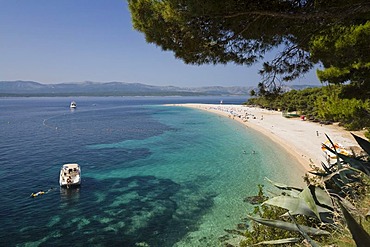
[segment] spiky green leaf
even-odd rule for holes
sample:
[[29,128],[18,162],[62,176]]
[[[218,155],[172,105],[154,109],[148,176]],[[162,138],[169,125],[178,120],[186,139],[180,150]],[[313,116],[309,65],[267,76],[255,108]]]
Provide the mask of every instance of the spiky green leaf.
[[[341,159],[346,163],[357,169],[358,169],[364,172],[369,176],[370,176],[370,171],[369,171],[367,163],[361,161],[351,157],[345,155],[340,153],[337,153],[334,147],[334,150],[324,144],[322,144],[328,151],[334,154],[339,158]],[[347,178],[344,177],[342,173],[340,173],[341,179],[346,183],[348,183]],[[337,163],[339,171],[340,170],[342,169],[342,165],[341,162],[338,161]]]
[[[299,198],[303,199],[306,204],[317,217],[318,218],[320,218],[315,201],[311,192],[310,188],[308,187],[307,187],[299,194]],[[315,190],[314,188],[313,191]]]
[[275,182],[266,177],[265,178],[265,179],[276,187],[283,190],[291,190],[302,191],[303,189],[298,187],[290,186],[280,183]]
[[339,202],[340,205],[344,216],[346,220],[349,229],[355,242],[356,242],[357,247],[368,247],[370,244],[370,235],[363,229],[361,225],[357,223],[357,222],[344,206]]
[[350,165],[355,168],[362,171],[369,176],[370,176],[370,172],[367,167],[365,163],[361,161],[351,157],[338,153],[338,157],[342,159],[342,160]]
[[[314,187],[313,195],[316,202],[316,204],[320,205],[324,207],[333,208],[333,203],[331,198],[329,194],[324,190],[318,187]],[[311,190],[312,192],[312,189]]]
[[300,233],[308,242],[313,247],[319,247],[314,240],[311,239],[309,235],[305,232],[295,220],[292,216],[292,215],[289,214],[289,216],[292,221],[297,227]]
[[281,239],[268,241],[264,241],[254,244],[255,245],[270,245],[283,244],[292,243],[296,243],[302,240],[299,238],[284,238],[286,239]]
[[354,133],[351,133],[352,135],[363,150],[369,155],[370,155],[370,142],[358,136],[353,134]]
[[[248,218],[261,224],[266,225],[271,227],[275,227],[289,231],[299,232],[299,230],[296,224],[294,224],[287,222],[283,221],[266,219],[254,217],[247,215]],[[308,234],[313,235],[330,235],[330,233],[324,230],[319,229],[305,226],[303,225],[299,225],[300,228]]]
[[279,207],[286,209],[293,215],[302,214],[300,215],[313,216],[317,215],[310,209],[310,208],[303,199],[298,197],[282,196],[278,196],[270,199],[264,202],[263,204],[267,204]]
[[331,172],[330,168],[326,166],[322,161],[321,164],[326,173],[330,174]]

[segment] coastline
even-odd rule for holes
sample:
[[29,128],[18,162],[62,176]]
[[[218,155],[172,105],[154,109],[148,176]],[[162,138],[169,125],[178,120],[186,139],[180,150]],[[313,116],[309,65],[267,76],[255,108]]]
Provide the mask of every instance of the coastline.
[[[287,118],[283,117],[281,112],[264,109],[260,108],[241,105],[202,104],[174,104],[173,106],[189,107],[195,109],[202,110],[230,118],[241,123],[245,126],[263,134],[274,142],[281,146],[290,154],[297,159],[306,172],[311,170],[311,164],[320,167],[321,162],[325,161],[324,154],[321,149],[321,144],[327,142],[326,133],[333,142],[342,144],[347,149],[358,146],[357,142],[355,141],[350,132],[337,125],[322,125],[318,123],[303,121],[298,118]],[[360,132],[354,132],[354,134],[362,136]]]

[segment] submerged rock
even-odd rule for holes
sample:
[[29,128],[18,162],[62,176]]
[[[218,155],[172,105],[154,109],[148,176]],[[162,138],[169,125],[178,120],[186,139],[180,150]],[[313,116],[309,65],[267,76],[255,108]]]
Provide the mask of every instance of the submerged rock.
[[260,204],[268,199],[267,197],[263,196],[249,196],[251,197],[247,197],[242,201],[247,202],[253,205]]

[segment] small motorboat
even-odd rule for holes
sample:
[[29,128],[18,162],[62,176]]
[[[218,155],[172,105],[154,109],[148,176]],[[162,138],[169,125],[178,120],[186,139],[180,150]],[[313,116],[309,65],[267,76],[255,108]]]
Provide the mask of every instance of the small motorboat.
[[61,168],[60,172],[59,183],[61,187],[67,187],[67,188],[79,186],[81,183],[81,169],[79,165],[75,163],[70,163],[72,164],[64,164]]
[[73,109],[77,108],[77,105],[75,101],[72,101],[70,104],[70,108]]

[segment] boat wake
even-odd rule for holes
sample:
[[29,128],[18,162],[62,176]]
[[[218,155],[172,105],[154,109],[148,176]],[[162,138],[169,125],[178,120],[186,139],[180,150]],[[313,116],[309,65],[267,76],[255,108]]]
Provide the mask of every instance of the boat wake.
[[51,117],[47,118],[43,120],[43,126],[47,127],[48,128],[57,130],[58,128],[58,126],[49,125],[47,122],[52,119],[62,116],[64,116],[67,114],[57,114],[59,115],[55,115]]

